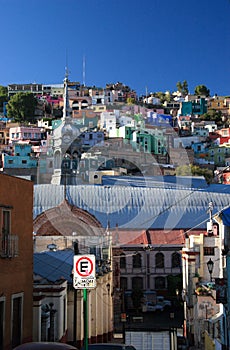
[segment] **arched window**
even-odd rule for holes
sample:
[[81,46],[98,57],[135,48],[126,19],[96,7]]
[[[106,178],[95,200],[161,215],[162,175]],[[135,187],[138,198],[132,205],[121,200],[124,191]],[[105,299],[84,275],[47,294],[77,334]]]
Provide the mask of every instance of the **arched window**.
[[126,268],[126,257],[124,253],[123,252],[120,256],[120,268]]
[[160,277],[156,277],[155,280],[155,289],[164,289],[166,288],[165,279],[164,277],[158,276]]
[[181,257],[179,253],[175,252],[172,254],[172,260],[171,262],[172,268],[180,267],[181,265]]
[[141,255],[140,253],[136,253],[138,254],[134,254],[133,257],[133,268],[141,268],[142,264]]
[[159,254],[158,252],[155,256],[155,267],[158,268],[164,268],[164,254],[159,252]]

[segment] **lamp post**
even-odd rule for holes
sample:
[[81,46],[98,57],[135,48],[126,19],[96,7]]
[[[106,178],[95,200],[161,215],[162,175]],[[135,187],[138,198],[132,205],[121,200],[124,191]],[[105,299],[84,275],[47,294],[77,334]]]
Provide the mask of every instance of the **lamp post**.
[[214,263],[211,259],[211,257],[207,263],[208,270],[210,275],[210,282],[212,282],[212,275],[214,264]]

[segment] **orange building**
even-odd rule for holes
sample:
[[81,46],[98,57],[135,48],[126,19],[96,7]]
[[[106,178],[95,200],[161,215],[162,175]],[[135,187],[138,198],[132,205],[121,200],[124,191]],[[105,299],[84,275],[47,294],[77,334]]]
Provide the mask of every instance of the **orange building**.
[[6,350],[11,349],[21,343],[25,342],[32,341],[33,327],[33,236],[33,219],[32,215],[33,205],[33,183],[27,180],[22,179],[4,174],[0,174],[0,271],[0,349]]

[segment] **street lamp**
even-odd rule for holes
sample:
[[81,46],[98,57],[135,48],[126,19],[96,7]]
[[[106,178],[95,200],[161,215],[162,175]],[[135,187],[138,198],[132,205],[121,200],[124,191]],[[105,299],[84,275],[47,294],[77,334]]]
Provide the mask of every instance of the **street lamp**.
[[212,282],[212,275],[214,263],[211,259],[211,257],[207,263],[208,270],[210,275],[210,282]]

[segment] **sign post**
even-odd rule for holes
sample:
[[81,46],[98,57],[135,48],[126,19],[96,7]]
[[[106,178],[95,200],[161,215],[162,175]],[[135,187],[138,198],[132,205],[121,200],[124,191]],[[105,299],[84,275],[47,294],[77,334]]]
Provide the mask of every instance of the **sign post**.
[[88,289],[96,288],[95,263],[95,255],[74,255],[73,268],[73,287],[76,289],[83,289],[83,298],[84,320],[84,350],[88,350]]

